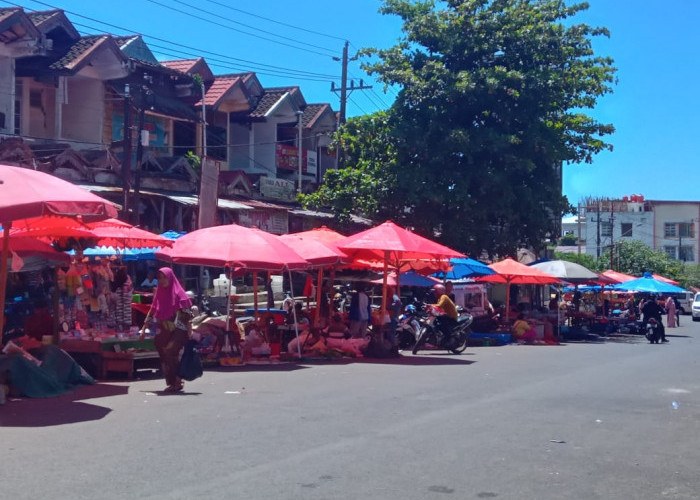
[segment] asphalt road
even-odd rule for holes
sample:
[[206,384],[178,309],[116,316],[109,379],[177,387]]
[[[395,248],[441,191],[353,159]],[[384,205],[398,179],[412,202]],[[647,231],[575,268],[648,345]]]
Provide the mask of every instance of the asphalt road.
[[670,344],[650,345],[637,336],[614,337],[603,343],[572,343],[560,346],[515,346],[470,348],[461,356],[427,352],[401,359],[232,368],[225,371],[206,371],[204,377],[187,385],[183,396],[157,393],[165,385],[158,379],[99,384],[60,398],[12,401],[0,408],[0,497],[22,499],[191,499],[195,498],[298,499],[679,499],[700,498],[700,367],[700,326],[685,315],[682,327],[669,331]]

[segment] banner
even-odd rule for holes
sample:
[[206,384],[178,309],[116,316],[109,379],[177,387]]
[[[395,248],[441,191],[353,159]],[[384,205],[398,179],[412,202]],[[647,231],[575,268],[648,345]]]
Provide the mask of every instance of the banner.
[[[298,148],[290,146],[278,143],[276,145],[276,160],[277,168],[292,170],[298,172]],[[315,175],[317,170],[317,153],[313,151],[302,150],[302,173],[306,174],[306,173]]]

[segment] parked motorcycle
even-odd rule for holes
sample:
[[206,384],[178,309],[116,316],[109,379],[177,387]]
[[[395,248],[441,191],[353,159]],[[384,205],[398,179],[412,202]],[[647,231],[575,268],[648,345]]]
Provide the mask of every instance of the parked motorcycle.
[[412,304],[408,304],[405,309],[405,312],[399,316],[396,331],[396,344],[400,350],[412,348],[415,344],[420,332],[421,326],[420,326],[418,310],[416,306]]
[[412,350],[414,355],[423,347],[428,344],[440,349],[445,349],[459,355],[466,349],[469,335],[471,332],[470,325],[472,324],[473,318],[469,313],[464,313],[459,316],[457,322],[451,329],[449,335],[444,335],[440,322],[444,320],[444,311],[436,306],[426,304],[425,309],[426,315],[420,319],[421,328],[420,333]]
[[661,339],[661,327],[658,322],[655,318],[650,318],[647,322],[645,326],[645,336],[650,343],[659,343]]

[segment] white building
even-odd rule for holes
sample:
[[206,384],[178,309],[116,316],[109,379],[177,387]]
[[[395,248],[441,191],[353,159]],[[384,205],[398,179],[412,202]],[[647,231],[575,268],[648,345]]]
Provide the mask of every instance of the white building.
[[625,196],[620,200],[602,200],[596,205],[585,207],[587,223],[585,229],[586,253],[596,257],[600,256],[615,243],[624,240],[638,240],[654,250],[666,252],[671,258],[694,263],[700,262],[700,248],[696,226],[700,218],[700,202],[688,201],[675,201],[645,200],[642,195]]

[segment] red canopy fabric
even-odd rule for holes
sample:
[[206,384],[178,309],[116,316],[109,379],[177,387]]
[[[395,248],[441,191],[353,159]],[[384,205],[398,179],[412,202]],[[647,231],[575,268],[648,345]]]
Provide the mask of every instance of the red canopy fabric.
[[621,283],[635,279],[637,279],[636,277],[623,273],[617,272],[613,270],[607,270],[599,274],[612,279],[616,283]]
[[549,274],[532,267],[520,263],[511,258],[507,258],[499,262],[489,265],[497,274],[476,278],[476,281],[484,282],[508,284],[550,284],[561,283],[561,280]]
[[278,236],[281,240],[303,258],[311,264],[315,266],[329,266],[341,263],[344,260],[348,259],[347,255],[336,247],[316,239],[300,237],[296,234],[289,234]]
[[233,224],[200,229],[186,234],[174,241],[171,248],[162,250],[156,253],[156,257],[173,263],[222,267],[244,268],[251,271],[267,271],[280,272],[284,270],[300,270],[308,267],[309,263],[275,235],[256,228],[250,228]]
[[409,261],[425,259],[448,259],[454,257],[466,257],[465,255],[450,248],[419,235],[388,221],[375,227],[348,237],[344,240],[338,243],[338,247],[349,254],[353,258],[384,261],[385,259],[394,264],[398,264]]
[[116,219],[107,219],[109,220],[87,224],[96,238],[98,245],[107,246],[111,246],[115,248],[129,248],[168,247],[173,244],[173,240],[164,237],[130,225]]
[[117,216],[117,209],[113,203],[55,176],[31,169],[0,164],[0,223],[49,214],[99,219]]
[[681,285],[680,284],[679,282],[663,276],[655,274],[651,274],[653,278],[663,282],[677,286]]
[[343,235],[325,226],[320,226],[322,227],[312,229],[312,230],[294,233],[290,233],[293,235],[305,239],[311,239],[323,242],[327,244],[334,244],[347,238]]

